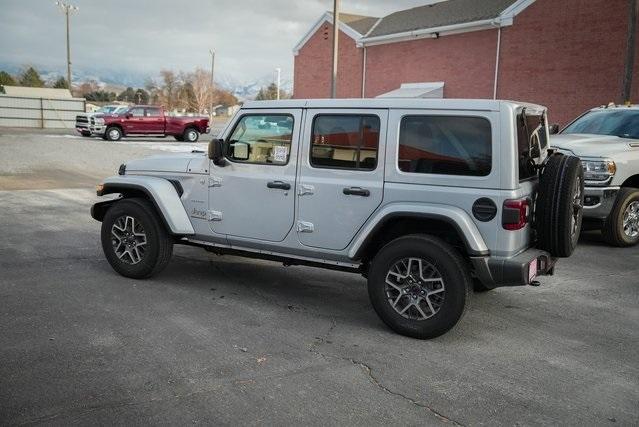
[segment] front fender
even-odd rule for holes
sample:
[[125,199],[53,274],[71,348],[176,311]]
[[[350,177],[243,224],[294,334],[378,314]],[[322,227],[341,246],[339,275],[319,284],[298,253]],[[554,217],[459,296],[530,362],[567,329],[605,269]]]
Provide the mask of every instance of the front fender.
[[457,207],[438,204],[400,203],[393,203],[383,207],[378,211],[373,216],[359,232],[350,249],[348,255],[352,259],[357,259],[366,245],[368,237],[373,236],[377,229],[395,217],[411,217],[442,220],[447,222],[456,228],[464,241],[467,250],[473,256],[485,256],[491,254],[479,230],[468,214],[463,210]]
[[162,219],[172,234],[177,235],[193,235],[195,232],[175,187],[171,182],[165,179],[151,176],[142,176],[125,175],[109,177],[103,181],[103,189],[99,192],[99,196],[108,194],[121,193],[126,194],[127,191],[139,191],[144,193],[151,201],[155,206]]

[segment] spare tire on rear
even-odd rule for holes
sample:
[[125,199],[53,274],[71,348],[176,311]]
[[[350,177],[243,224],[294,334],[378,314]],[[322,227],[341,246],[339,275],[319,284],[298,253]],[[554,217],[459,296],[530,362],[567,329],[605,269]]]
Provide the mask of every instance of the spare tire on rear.
[[547,251],[554,257],[569,257],[576,247],[581,229],[584,200],[584,175],[580,159],[574,156],[568,156],[558,153],[553,153],[547,161],[541,174],[535,214],[535,224],[538,242],[537,247]]

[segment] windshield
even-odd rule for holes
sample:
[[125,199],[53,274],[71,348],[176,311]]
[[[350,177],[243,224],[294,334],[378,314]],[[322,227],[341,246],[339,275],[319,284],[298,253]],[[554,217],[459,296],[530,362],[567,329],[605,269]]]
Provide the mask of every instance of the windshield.
[[115,111],[118,107],[114,106],[104,106],[97,110],[97,113],[102,113],[109,114]]
[[616,109],[612,110],[600,110],[590,111],[573,122],[560,133],[564,134],[591,134],[617,136],[619,137],[639,139],[639,110],[623,110]]

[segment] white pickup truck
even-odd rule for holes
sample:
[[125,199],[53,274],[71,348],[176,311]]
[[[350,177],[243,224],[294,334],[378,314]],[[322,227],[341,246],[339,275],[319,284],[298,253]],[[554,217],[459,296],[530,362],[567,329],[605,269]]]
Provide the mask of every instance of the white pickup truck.
[[611,105],[592,109],[577,118],[558,134],[551,136],[551,146],[566,154],[571,154],[581,158],[585,176],[584,227],[601,229],[604,239],[610,244],[616,246],[632,246],[639,243],[639,105],[623,106]]

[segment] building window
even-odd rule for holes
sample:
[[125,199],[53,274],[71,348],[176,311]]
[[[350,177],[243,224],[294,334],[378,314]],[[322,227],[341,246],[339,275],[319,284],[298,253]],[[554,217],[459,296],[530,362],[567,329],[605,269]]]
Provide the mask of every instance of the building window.
[[376,169],[378,156],[380,125],[380,120],[378,116],[370,115],[346,115],[329,114],[314,116],[310,161],[312,166],[320,168],[347,169],[364,170],[369,171]]
[[400,126],[398,162],[399,169],[404,172],[412,173],[475,176],[486,176],[491,172],[492,152],[492,139],[490,122],[485,118],[462,116],[432,116],[406,116],[402,118]]

